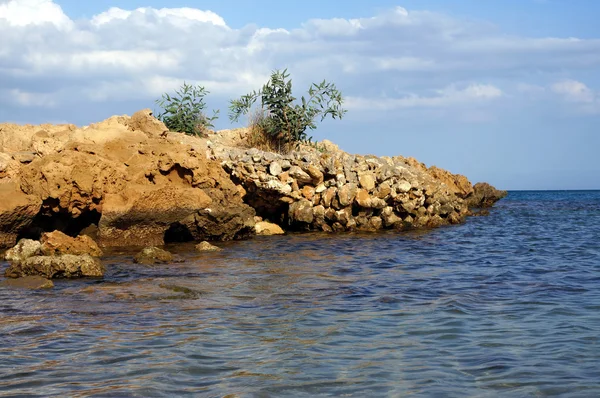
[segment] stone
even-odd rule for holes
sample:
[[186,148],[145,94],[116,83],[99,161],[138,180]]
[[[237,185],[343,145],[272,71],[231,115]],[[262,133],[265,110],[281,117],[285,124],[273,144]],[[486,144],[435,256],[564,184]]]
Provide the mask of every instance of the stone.
[[314,218],[312,207],[312,203],[304,199],[299,201],[292,203],[289,208],[288,213],[289,219],[293,222],[309,224],[313,222]]
[[381,218],[383,222],[385,227],[390,227],[402,222],[402,219],[395,214],[393,210],[393,208],[388,206],[384,208],[381,212]]
[[283,171],[283,170],[279,162],[273,161],[269,166],[269,173],[274,176],[279,176]]
[[322,183],[324,180],[324,174],[315,165],[311,164],[306,168],[307,175],[308,174],[312,179],[312,181],[314,185],[318,185]]
[[157,247],[147,247],[138,253],[134,258],[134,263],[147,265],[164,264],[170,263],[174,261],[173,255],[169,252],[164,250]]
[[286,233],[279,225],[269,222],[263,221],[255,224],[255,230],[257,235],[267,236],[276,235],[282,235]]
[[329,187],[323,194],[321,198],[321,202],[326,208],[331,207],[332,203],[332,200],[336,197],[337,191],[338,190],[334,187]]
[[357,194],[358,186],[354,183],[350,183],[343,186],[338,190],[337,195],[339,202],[340,206],[343,207],[350,206],[348,205],[352,204]]
[[41,276],[24,276],[26,277],[15,278],[17,279],[10,278],[0,281],[0,288],[21,289],[37,290],[46,289],[51,289],[54,287],[54,283],[52,281]]
[[408,181],[404,180],[400,181],[395,185],[397,191],[403,193],[409,192],[412,187],[412,186]]
[[5,276],[11,278],[17,278],[36,275],[49,279],[64,278],[101,277],[104,275],[105,269],[97,258],[92,257],[86,254],[82,255],[76,255],[66,254],[58,256],[34,256],[17,263],[12,263],[5,272]]
[[270,180],[263,185],[261,186],[268,190],[271,190],[283,195],[289,195],[292,191],[292,187],[280,181],[272,180]]
[[84,235],[77,236],[76,238],[71,237],[59,231],[54,231],[54,232],[42,234],[41,241],[41,249],[43,254],[49,256],[55,255],[70,254],[77,255],[88,254],[94,257],[100,257],[103,253],[94,240],[88,236]]
[[371,173],[365,173],[358,176],[360,185],[364,190],[371,191],[375,188],[376,184],[376,181],[374,177]]
[[317,194],[320,194],[326,191],[327,188],[325,184],[324,183],[319,183],[315,189],[315,193]]
[[372,217],[371,217],[369,221],[370,226],[375,230],[379,230],[382,228],[383,224],[382,220],[380,217],[376,216]]
[[38,256],[42,254],[42,244],[38,241],[33,240],[29,239],[20,239],[17,245],[7,251],[4,256],[5,260],[10,262],[17,263],[21,262],[28,258],[35,256]]
[[220,206],[207,208],[199,211],[193,216],[183,221],[182,224],[186,226],[193,239],[197,241],[207,240],[212,241],[224,241],[248,238],[254,235],[254,228],[255,224],[254,217],[256,213],[254,209],[247,205],[231,205],[221,204]]
[[303,185],[308,184],[312,182],[312,177],[307,173],[297,166],[292,166],[288,171],[289,175],[296,180],[299,185]]
[[301,192],[303,197],[310,201],[312,201],[312,200],[315,195],[315,188],[311,186],[307,185],[306,185],[302,188]]
[[203,241],[196,245],[195,244],[195,249],[198,251],[202,252],[207,251],[222,251],[222,249],[206,241]]

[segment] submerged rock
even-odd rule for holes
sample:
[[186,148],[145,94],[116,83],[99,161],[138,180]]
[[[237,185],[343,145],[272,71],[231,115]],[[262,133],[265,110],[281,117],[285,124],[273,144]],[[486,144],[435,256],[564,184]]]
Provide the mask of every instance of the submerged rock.
[[146,247],[134,257],[134,263],[142,264],[146,265],[165,264],[170,263],[174,261],[174,256],[169,252],[164,250],[157,247]]
[[35,290],[46,289],[51,289],[54,287],[54,283],[52,281],[41,276],[26,276],[15,279],[11,278],[0,281],[0,287],[5,288],[15,288]]
[[204,251],[221,251],[222,249],[214,245],[213,245],[206,241],[203,241],[195,246],[195,248],[196,250],[201,252]]
[[41,276],[49,279],[58,278],[103,277],[105,269],[98,259],[86,254],[80,255],[65,254],[58,256],[35,256],[27,258],[19,262],[15,262],[10,265],[5,272],[5,276],[11,278],[18,278],[28,276]]

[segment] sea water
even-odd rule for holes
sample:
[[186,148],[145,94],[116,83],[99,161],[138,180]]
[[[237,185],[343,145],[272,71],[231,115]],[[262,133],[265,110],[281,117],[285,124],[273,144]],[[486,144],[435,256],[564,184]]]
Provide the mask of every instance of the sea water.
[[[185,262],[153,267],[132,264],[134,249],[110,251],[103,259],[108,269],[104,280],[58,280],[53,290],[43,291],[0,289],[0,396],[145,397],[201,396],[214,397],[304,397],[327,396],[379,397],[426,396],[453,397],[543,396],[600,397],[600,191],[549,191],[545,192],[512,192],[492,209],[488,217],[470,217],[465,224],[425,231],[366,234],[298,234],[222,244],[222,253],[195,253],[192,245],[170,246]],[[8,264],[0,263],[1,274]]]

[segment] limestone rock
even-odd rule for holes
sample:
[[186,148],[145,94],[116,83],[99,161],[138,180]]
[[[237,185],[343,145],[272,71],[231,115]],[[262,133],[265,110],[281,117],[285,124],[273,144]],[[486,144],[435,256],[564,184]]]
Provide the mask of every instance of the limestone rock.
[[271,236],[272,235],[281,235],[285,234],[284,230],[280,226],[276,224],[264,221],[260,221],[255,226],[255,230],[257,235]]
[[221,251],[222,249],[214,245],[213,245],[206,241],[203,241],[195,246],[195,248],[196,250],[201,252],[206,251]]
[[168,263],[173,262],[174,258],[170,252],[164,250],[157,247],[146,247],[134,257],[134,263],[142,264],[147,265],[164,264]]
[[299,201],[295,202],[290,205],[288,213],[289,219],[293,222],[309,224],[313,222],[314,217],[312,209],[312,203],[304,199]]
[[41,243],[41,249],[44,255],[50,256],[55,255],[70,254],[77,255],[88,254],[93,257],[98,257],[102,256],[102,252],[95,241],[88,236],[84,235],[77,236],[76,238],[71,237],[59,231],[54,231],[54,232],[42,234]]
[[296,180],[299,185],[308,184],[312,182],[312,177],[298,166],[293,166],[286,172],[288,172],[290,176]]
[[38,275],[48,279],[63,278],[100,277],[104,275],[105,269],[97,258],[94,258],[88,255],[82,255],[78,256],[69,254],[58,256],[34,256],[17,263],[12,263],[5,272],[5,277],[16,278]]
[[340,206],[345,207],[351,205],[354,200],[357,194],[358,189],[357,185],[353,183],[350,183],[343,186],[339,189],[337,193]]
[[25,260],[30,257],[42,255],[42,244],[38,241],[33,240],[29,239],[20,239],[17,245],[7,251],[4,256],[5,260],[10,262],[17,263],[21,262]]

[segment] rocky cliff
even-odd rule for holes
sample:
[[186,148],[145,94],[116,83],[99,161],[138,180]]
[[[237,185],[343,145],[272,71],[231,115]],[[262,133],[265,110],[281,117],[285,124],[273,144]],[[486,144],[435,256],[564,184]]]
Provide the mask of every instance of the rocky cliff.
[[304,146],[298,151],[285,155],[244,148],[246,129],[222,131],[204,139],[168,132],[165,126],[145,110],[131,116],[114,116],[100,123],[81,128],[71,125],[22,126],[9,124],[0,124],[0,247],[12,246],[20,238],[38,239],[42,233],[58,230],[73,236],[83,233],[94,236],[102,246],[158,245],[171,241],[204,240],[226,240],[246,237],[254,233],[255,213],[287,230],[309,230],[338,231],[419,228],[459,223],[468,215],[470,207],[489,206],[505,194],[486,184],[473,186],[466,178],[435,167],[428,168],[411,158],[349,155],[327,141],[317,147]]

